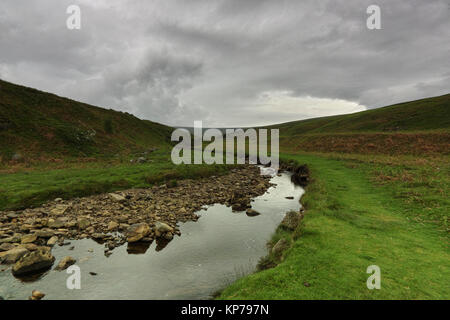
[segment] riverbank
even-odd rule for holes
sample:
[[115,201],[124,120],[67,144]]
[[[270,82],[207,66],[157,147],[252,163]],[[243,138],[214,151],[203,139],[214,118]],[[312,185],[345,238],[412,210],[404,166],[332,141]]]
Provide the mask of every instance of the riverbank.
[[48,251],[57,243],[64,245],[67,240],[90,238],[105,244],[105,255],[110,255],[113,249],[125,243],[161,241],[166,242],[180,234],[178,222],[195,221],[199,218],[196,213],[203,207],[214,204],[223,204],[240,211],[251,207],[250,202],[252,198],[264,194],[270,186],[269,177],[260,175],[260,169],[255,166],[245,165],[230,169],[229,174],[193,180],[187,179],[143,189],[130,189],[107,194],[64,200],[60,198],[46,203],[42,206],[18,211],[10,211],[0,212],[0,258],[5,263],[18,263],[21,257],[31,252],[42,249]]
[[[220,299],[449,299],[450,291],[446,283],[450,275],[447,220],[448,201],[445,192],[448,188],[448,164],[441,160],[436,166],[432,161],[426,166],[397,158],[388,162],[362,156],[341,156],[304,154],[285,156],[300,163],[307,163],[311,171],[311,181],[302,200],[306,210],[303,222],[295,232],[291,233],[278,229],[273,238],[272,243],[284,237],[291,247],[284,252],[282,260],[276,267],[252,274],[237,281],[222,292]],[[365,272],[369,265],[378,265],[381,270],[381,290],[369,290],[365,284],[369,275]]]

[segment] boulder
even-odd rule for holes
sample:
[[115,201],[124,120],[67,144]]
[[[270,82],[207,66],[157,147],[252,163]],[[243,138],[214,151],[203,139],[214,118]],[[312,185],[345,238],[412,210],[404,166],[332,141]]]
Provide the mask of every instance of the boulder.
[[147,236],[150,232],[150,228],[147,223],[137,223],[139,224],[134,224],[129,227],[127,231],[127,241],[133,243],[131,242],[136,242]]
[[12,269],[12,273],[16,276],[38,272],[42,270],[50,268],[53,264],[55,260],[54,256],[51,254],[50,250],[45,249],[41,248],[35,251],[30,252],[21,257],[14,265]]
[[55,269],[55,270],[59,270],[59,271],[67,269],[70,266],[76,263],[76,261],[73,257],[67,256],[66,256],[59,262]]
[[300,214],[294,211],[290,211],[288,212],[287,212],[284,218],[281,223],[281,226],[286,229],[291,230],[295,230],[299,224],[300,221],[303,216]]
[[2,260],[2,263],[9,264],[15,263],[17,261],[29,252],[28,250],[22,247],[17,247],[2,253],[0,256]]

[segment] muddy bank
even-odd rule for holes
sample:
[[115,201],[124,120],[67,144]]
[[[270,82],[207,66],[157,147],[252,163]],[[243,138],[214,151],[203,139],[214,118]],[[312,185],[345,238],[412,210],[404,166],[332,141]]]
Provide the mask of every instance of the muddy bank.
[[197,180],[181,180],[174,186],[161,185],[148,189],[132,189],[118,192],[68,200],[56,199],[40,207],[17,211],[0,212],[0,260],[4,263],[18,263],[33,251],[50,250],[55,244],[70,245],[70,240],[90,238],[105,245],[105,255],[110,255],[114,248],[127,242],[151,242],[155,240],[162,242],[170,241],[175,235],[181,235],[177,222],[196,221],[198,217],[196,213],[204,206],[219,203],[240,211],[250,207],[250,199],[263,194],[270,186],[269,177],[260,176],[259,167],[246,165],[238,167],[225,176],[213,177]]

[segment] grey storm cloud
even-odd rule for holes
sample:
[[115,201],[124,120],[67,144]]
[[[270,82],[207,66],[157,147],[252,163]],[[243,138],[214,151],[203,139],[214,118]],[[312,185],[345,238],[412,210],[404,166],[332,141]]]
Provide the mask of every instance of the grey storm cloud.
[[[141,118],[178,126],[192,126],[194,120],[203,120],[205,126],[242,126],[267,124],[358,111],[404,101],[448,93],[450,81],[450,0],[367,0],[311,0],[307,1],[237,0],[146,1],[142,0],[2,0],[0,4],[0,78],[103,107],[130,112]],[[73,3],[81,7],[82,30],[67,30],[66,25],[66,8]],[[370,30],[366,27],[367,7],[376,3],[381,9],[382,30]]]

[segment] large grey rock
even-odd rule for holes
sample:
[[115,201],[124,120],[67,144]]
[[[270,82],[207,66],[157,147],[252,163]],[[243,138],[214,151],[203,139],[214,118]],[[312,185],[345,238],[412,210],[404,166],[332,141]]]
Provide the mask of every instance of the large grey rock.
[[54,257],[49,250],[41,248],[37,250],[26,254],[17,261],[14,265],[12,269],[13,275],[20,275],[34,273],[51,267],[56,259]]

